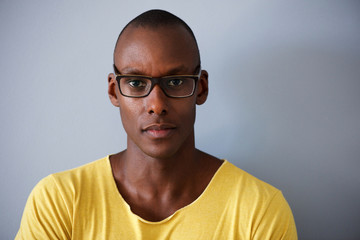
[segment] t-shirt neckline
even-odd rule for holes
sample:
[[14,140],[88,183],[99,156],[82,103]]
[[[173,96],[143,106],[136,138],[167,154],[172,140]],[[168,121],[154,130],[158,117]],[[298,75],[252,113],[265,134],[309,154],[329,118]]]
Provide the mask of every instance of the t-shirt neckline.
[[216,185],[217,180],[221,174],[223,167],[229,163],[226,159],[222,159],[223,162],[212,177],[211,179],[204,190],[194,201],[187,205],[177,210],[172,214],[165,218],[159,221],[150,221],[143,218],[132,212],[130,205],[127,203],[119,191],[117,187],[115,179],[113,175],[112,169],[110,161],[110,155],[107,155],[105,159],[107,167],[108,174],[107,175],[112,178],[111,179],[112,185],[111,183],[112,192],[115,192],[120,202],[119,204],[121,204],[125,205],[128,211],[129,215],[135,218],[144,223],[149,224],[163,224],[169,221],[175,217],[177,215],[183,214],[183,213],[195,206],[200,202],[206,199],[206,197],[209,193],[210,191],[209,189],[214,185]]

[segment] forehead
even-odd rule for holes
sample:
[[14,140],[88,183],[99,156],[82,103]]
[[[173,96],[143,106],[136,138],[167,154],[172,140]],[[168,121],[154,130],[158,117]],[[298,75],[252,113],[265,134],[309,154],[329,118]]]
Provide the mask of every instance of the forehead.
[[197,53],[197,47],[190,33],[182,26],[165,26],[154,28],[134,27],[130,27],[125,30],[121,36],[117,44],[114,55],[115,64],[119,71],[124,74],[123,69],[136,69],[144,74],[150,75],[162,74],[172,68],[177,68],[181,65],[186,69],[194,71],[199,61]]

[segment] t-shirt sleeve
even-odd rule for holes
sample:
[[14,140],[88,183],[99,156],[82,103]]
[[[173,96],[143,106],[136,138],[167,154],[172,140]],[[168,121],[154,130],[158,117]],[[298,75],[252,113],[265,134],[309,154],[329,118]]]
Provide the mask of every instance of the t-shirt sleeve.
[[23,214],[19,230],[14,240],[27,239],[25,240],[40,239],[71,239],[71,214],[62,194],[58,188],[54,178],[51,174],[39,182],[32,191],[27,201]]
[[292,212],[286,200],[282,194],[279,190],[270,201],[254,234],[253,239],[257,240],[272,239],[297,240],[297,233],[295,223]]

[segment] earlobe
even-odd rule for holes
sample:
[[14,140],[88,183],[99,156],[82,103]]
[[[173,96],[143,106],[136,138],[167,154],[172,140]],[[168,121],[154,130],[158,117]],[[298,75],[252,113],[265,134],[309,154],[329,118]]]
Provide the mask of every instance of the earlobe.
[[199,105],[203,104],[207,100],[208,92],[208,74],[206,70],[202,70],[201,75],[198,81],[197,92],[196,104]]
[[116,76],[112,73],[111,72],[108,76],[108,94],[111,102],[114,106],[119,107],[118,98],[116,93],[117,83],[115,77]]

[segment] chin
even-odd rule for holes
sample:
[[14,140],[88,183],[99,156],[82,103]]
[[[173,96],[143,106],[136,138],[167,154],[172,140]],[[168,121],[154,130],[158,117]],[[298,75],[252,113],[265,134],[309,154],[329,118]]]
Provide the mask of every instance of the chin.
[[178,154],[178,148],[173,148],[161,149],[157,147],[154,147],[150,149],[142,149],[143,153],[148,156],[155,159],[168,159],[173,157]]
[[155,159],[169,159],[175,155],[176,154],[165,152],[147,152],[149,153],[144,153],[148,156]]

